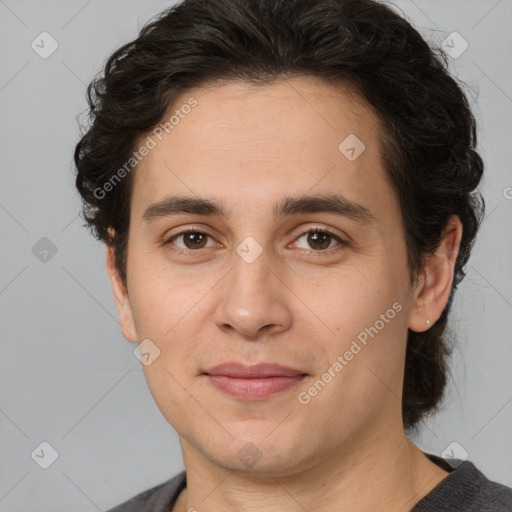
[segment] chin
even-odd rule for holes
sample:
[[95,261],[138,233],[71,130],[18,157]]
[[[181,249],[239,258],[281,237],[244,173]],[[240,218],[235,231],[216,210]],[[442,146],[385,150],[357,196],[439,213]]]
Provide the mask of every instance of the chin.
[[243,436],[247,439],[253,439],[246,442],[240,441],[240,437],[236,440],[230,438],[227,446],[219,446],[217,450],[208,450],[203,453],[210,461],[226,470],[238,473],[268,476],[268,474],[284,476],[295,474],[306,466],[309,458],[309,454],[303,454],[304,461],[299,459],[297,446],[283,446],[278,435],[271,441],[266,435],[260,436]]

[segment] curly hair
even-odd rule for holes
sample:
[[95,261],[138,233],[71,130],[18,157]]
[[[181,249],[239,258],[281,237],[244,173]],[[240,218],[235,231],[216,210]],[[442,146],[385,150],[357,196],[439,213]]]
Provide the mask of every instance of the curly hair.
[[137,38],[121,47],[110,56],[102,71],[88,86],[88,122],[75,149],[76,185],[82,199],[83,217],[97,239],[115,247],[115,263],[122,280],[126,283],[127,244],[133,174],[129,172],[114,186],[101,188],[132,158],[140,139],[160,123],[175,98],[193,88],[230,80],[262,85],[293,77],[314,76],[329,82],[349,84],[372,106],[382,121],[381,150],[384,166],[398,199],[403,220],[411,285],[421,272],[427,256],[437,250],[448,219],[455,214],[461,220],[463,231],[450,298],[439,320],[426,332],[408,331],[402,403],[404,429],[414,429],[421,420],[439,408],[447,380],[447,358],[453,348],[447,330],[447,321],[455,290],[462,278],[484,211],[484,200],[476,190],[483,172],[483,162],[476,150],[476,123],[462,88],[449,72],[446,58],[442,52],[430,46],[406,20],[384,4],[370,0],[185,0],[163,12],[144,27]]

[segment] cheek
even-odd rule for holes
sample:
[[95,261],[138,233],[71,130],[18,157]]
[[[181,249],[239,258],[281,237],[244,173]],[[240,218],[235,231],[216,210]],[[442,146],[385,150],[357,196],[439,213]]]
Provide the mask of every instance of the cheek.
[[179,370],[180,364],[171,365],[168,359],[172,359],[172,355],[162,352],[162,356],[149,366],[144,367],[144,372],[147,385],[155,403],[162,415],[178,434],[186,437],[191,434],[192,430],[203,428],[207,431],[216,426],[211,424],[211,417],[207,414],[211,408],[207,403],[203,405],[204,401],[201,397],[196,397],[190,381]]
[[[327,362],[326,371],[330,368],[340,377],[332,380],[338,382],[338,399],[354,397],[363,402],[388,393],[387,385],[395,393],[399,393],[402,378],[401,373],[404,361],[407,332],[408,302],[407,289],[402,280],[393,275],[391,270],[383,266],[376,272],[357,272],[353,270],[336,276],[324,290],[322,294],[315,294],[311,299],[311,307],[320,312],[321,319],[330,329],[322,344]],[[331,367],[337,362],[336,368]]]
[[130,296],[136,327],[140,333],[147,337],[162,340],[172,337],[173,333],[180,324],[198,309],[202,298],[214,284],[213,276],[201,275],[197,272],[193,272],[191,267],[181,271],[165,262],[165,258],[143,254],[139,256],[133,253],[132,260],[132,267],[134,278],[131,283],[130,290]]
[[[146,380],[151,393],[157,405],[165,416],[174,423],[180,418],[169,417],[175,411],[183,408],[183,404],[190,400],[190,394],[186,392],[192,379],[197,375],[199,365],[198,358],[202,355],[201,346],[201,331],[204,324],[204,309],[206,302],[200,300],[206,293],[200,284],[188,282],[178,278],[162,278],[158,271],[154,276],[149,272],[141,272],[132,290],[133,297],[132,302],[136,330],[139,340],[148,339],[156,346],[156,356],[149,365],[143,365]],[[165,403],[165,410],[161,408]]]
[[332,343],[322,344],[325,351],[323,359],[329,362],[302,390],[301,403],[307,413],[309,418],[319,418],[319,422],[328,426],[333,437],[345,435],[355,425],[367,424],[378,417],[387,407],[397,408],[401,406],[401,393],[406,335],[405,308],[396,300],[389,309],[385,300],[374,304],[367,304],[367,309],[364,314],[354,306],[345,317],[346,329],[340,328],[338,336]]
[[331,336],[344,339],[353,338],[366,329],[370,328],[376,324],[379,331],[386,327],[387,331],[390,323],[396,323],[395,318],[399,317],[399,309],[403,309],[405,297],[402,280],[391,274],[392,270],[386,267],[385,262],[369,261],[366,266],[347,266],[309,280],[301,280],[296,282],[294,288],[300,290],[300,296],[310,313],[316,313],[317,321],[330,332]]

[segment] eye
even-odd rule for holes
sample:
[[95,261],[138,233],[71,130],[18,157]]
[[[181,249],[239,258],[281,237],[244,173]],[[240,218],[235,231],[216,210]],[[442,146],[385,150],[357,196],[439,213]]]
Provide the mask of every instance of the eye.
[[[201,249],[215,244],[215,243],[208,234],[199,231],[195,231],[189,230],[175,235],[170,238],[165,244],[171,244],[176,245],[179,249],[192,250]],[[212,243],[208,245],[208,239],[210,238]]]
[[[318,251],[325,251],[343,243],[340,237],[329,231],[324,229],[313,229],[304,233],[296,239],[294,245],[302,249]],[[196,250],[214,246],[216,243],[211,236],[203,232],[194,230],[188,230],[174,235],[165,242],[164,245],[174,245],[177,249],[186,250]]]
[[296,239],[295,245],[303,249],[311,249],[318,251],[329,249],[342,243],[342,240],[336,235],[326,230],[314,229],[316,230],[311,230],[305,233]]

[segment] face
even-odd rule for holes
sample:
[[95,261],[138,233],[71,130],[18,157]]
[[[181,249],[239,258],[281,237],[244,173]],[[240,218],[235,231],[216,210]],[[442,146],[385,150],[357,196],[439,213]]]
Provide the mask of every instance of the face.
[[[156,144],[139,164],[134,177],[128,249],[126,298],[116,297],[124,335],[132,341],[151,340],[144,374],[157,406],[188,448],[185,457],[197,457],[227,469],[287,475],[356,449],[370,439],[401,428],[401,391],[406,338],[412,301],[399,205],[384,171],[379,143],[381,124],[370,108],[347,91],[309,77],[259,87],[230,83],[188,91],[173,105],[173,112],[193,97],[198,103],[167,133],[152,136]],[[289,368],[259,367],[261,374],[234,375],[237,368],[212,369],[222,363],[237,363],[244,367],[268,363]]]

